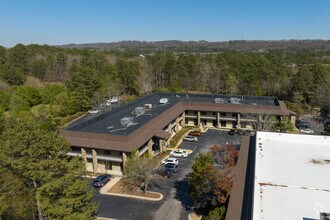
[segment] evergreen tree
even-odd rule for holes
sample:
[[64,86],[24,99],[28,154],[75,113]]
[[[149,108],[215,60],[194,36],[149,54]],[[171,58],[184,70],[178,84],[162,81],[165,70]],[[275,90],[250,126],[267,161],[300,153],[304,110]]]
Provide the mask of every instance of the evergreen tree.
[[[93,193],[90,189],[90,185],[88,181],[78,177],[84,174],[84,168],[83,164],[79,158],[71,158],[66,155],[70,148],[68,143],[54,132],[48,131],[43,129],[36,123],[32,121],[24,121],[16,119],[10,119],[6,124],[5,129],[0,138],[0,156],[1,166],[19,178],[23,182],[26,189],[33,191],[35,203],[34,207],[38,210],[38,217],[40,220],[44,217],[51,219],[86,219],[91,218],[91,214],[96,209],[95,205],[92,201]],[[35,211],[32,208],[31,212]]]
[[71,99],[71,102],[76,111],[85,111],[92,107],[92,99],[94,94],[100,86],[100,82],[98,81],[94,70],[88,67],[82,67],[80,68],[76,63],[71,70],[70,74],[72,78],[68,81],[66,83],[68,89],[68,93]]

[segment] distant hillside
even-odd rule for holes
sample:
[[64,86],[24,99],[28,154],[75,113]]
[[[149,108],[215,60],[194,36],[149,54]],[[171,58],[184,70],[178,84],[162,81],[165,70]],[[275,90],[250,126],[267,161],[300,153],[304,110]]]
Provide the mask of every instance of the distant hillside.
[[98,43],[76,44],[61,45],[57,47],[66,48],[86,49],[101,50],[133,51],[143,53],[150,53],[158,51],[181,52],[199,52],[203,53],[216,52],[221,52],[230,50],[237,51],[253,51],[286,50],[292,50],[296,51],[303,50],[330,50],[330,40],[292,40],[270,41],[255,40],[251,41],[239,40],[235,41],[219,42],[197,41],[186,41],[170,40],[168,41],[126,41],[107,43]]

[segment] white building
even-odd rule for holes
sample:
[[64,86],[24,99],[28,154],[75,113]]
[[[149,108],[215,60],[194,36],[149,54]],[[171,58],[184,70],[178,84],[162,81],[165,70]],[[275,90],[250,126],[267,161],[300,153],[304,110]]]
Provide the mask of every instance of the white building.
[[303,220],[320,219],[320,212],[330,213],[330,137],[305,135],[262,132],[258,132],[256,138],[255,164],[254,185],[253,212],[253,220]]

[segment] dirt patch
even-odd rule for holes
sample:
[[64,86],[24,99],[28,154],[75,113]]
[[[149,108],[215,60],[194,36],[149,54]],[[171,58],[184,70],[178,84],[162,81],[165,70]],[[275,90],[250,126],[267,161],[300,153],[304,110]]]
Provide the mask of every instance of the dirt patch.
[[127,184],[127,182],[123,179],[122,179],[112,187],[111,188],[108,192],[111,193],[123,194],[137,196],[148,198],[157,199],[158,199],[162,196],[160,194],[151,192],[147,192],[145,193],[140,190],[136,187],[131,187],[133,186],[128,187]]

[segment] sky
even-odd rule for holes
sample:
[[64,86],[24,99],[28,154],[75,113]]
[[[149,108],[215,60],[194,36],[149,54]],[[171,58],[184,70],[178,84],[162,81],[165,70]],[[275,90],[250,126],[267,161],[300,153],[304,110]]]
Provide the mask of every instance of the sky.
[[197,40],[218,41],[241,40],[271,40],[294,39],[330,39],[330,0],[229,0],[225,1],[219,0],[0,0],[0,45],[11,47],[19,43],[28,44],[42,44],[57,45],[73,43],[83,43],[114,42],[126,40],[156,41],[167,40]]

